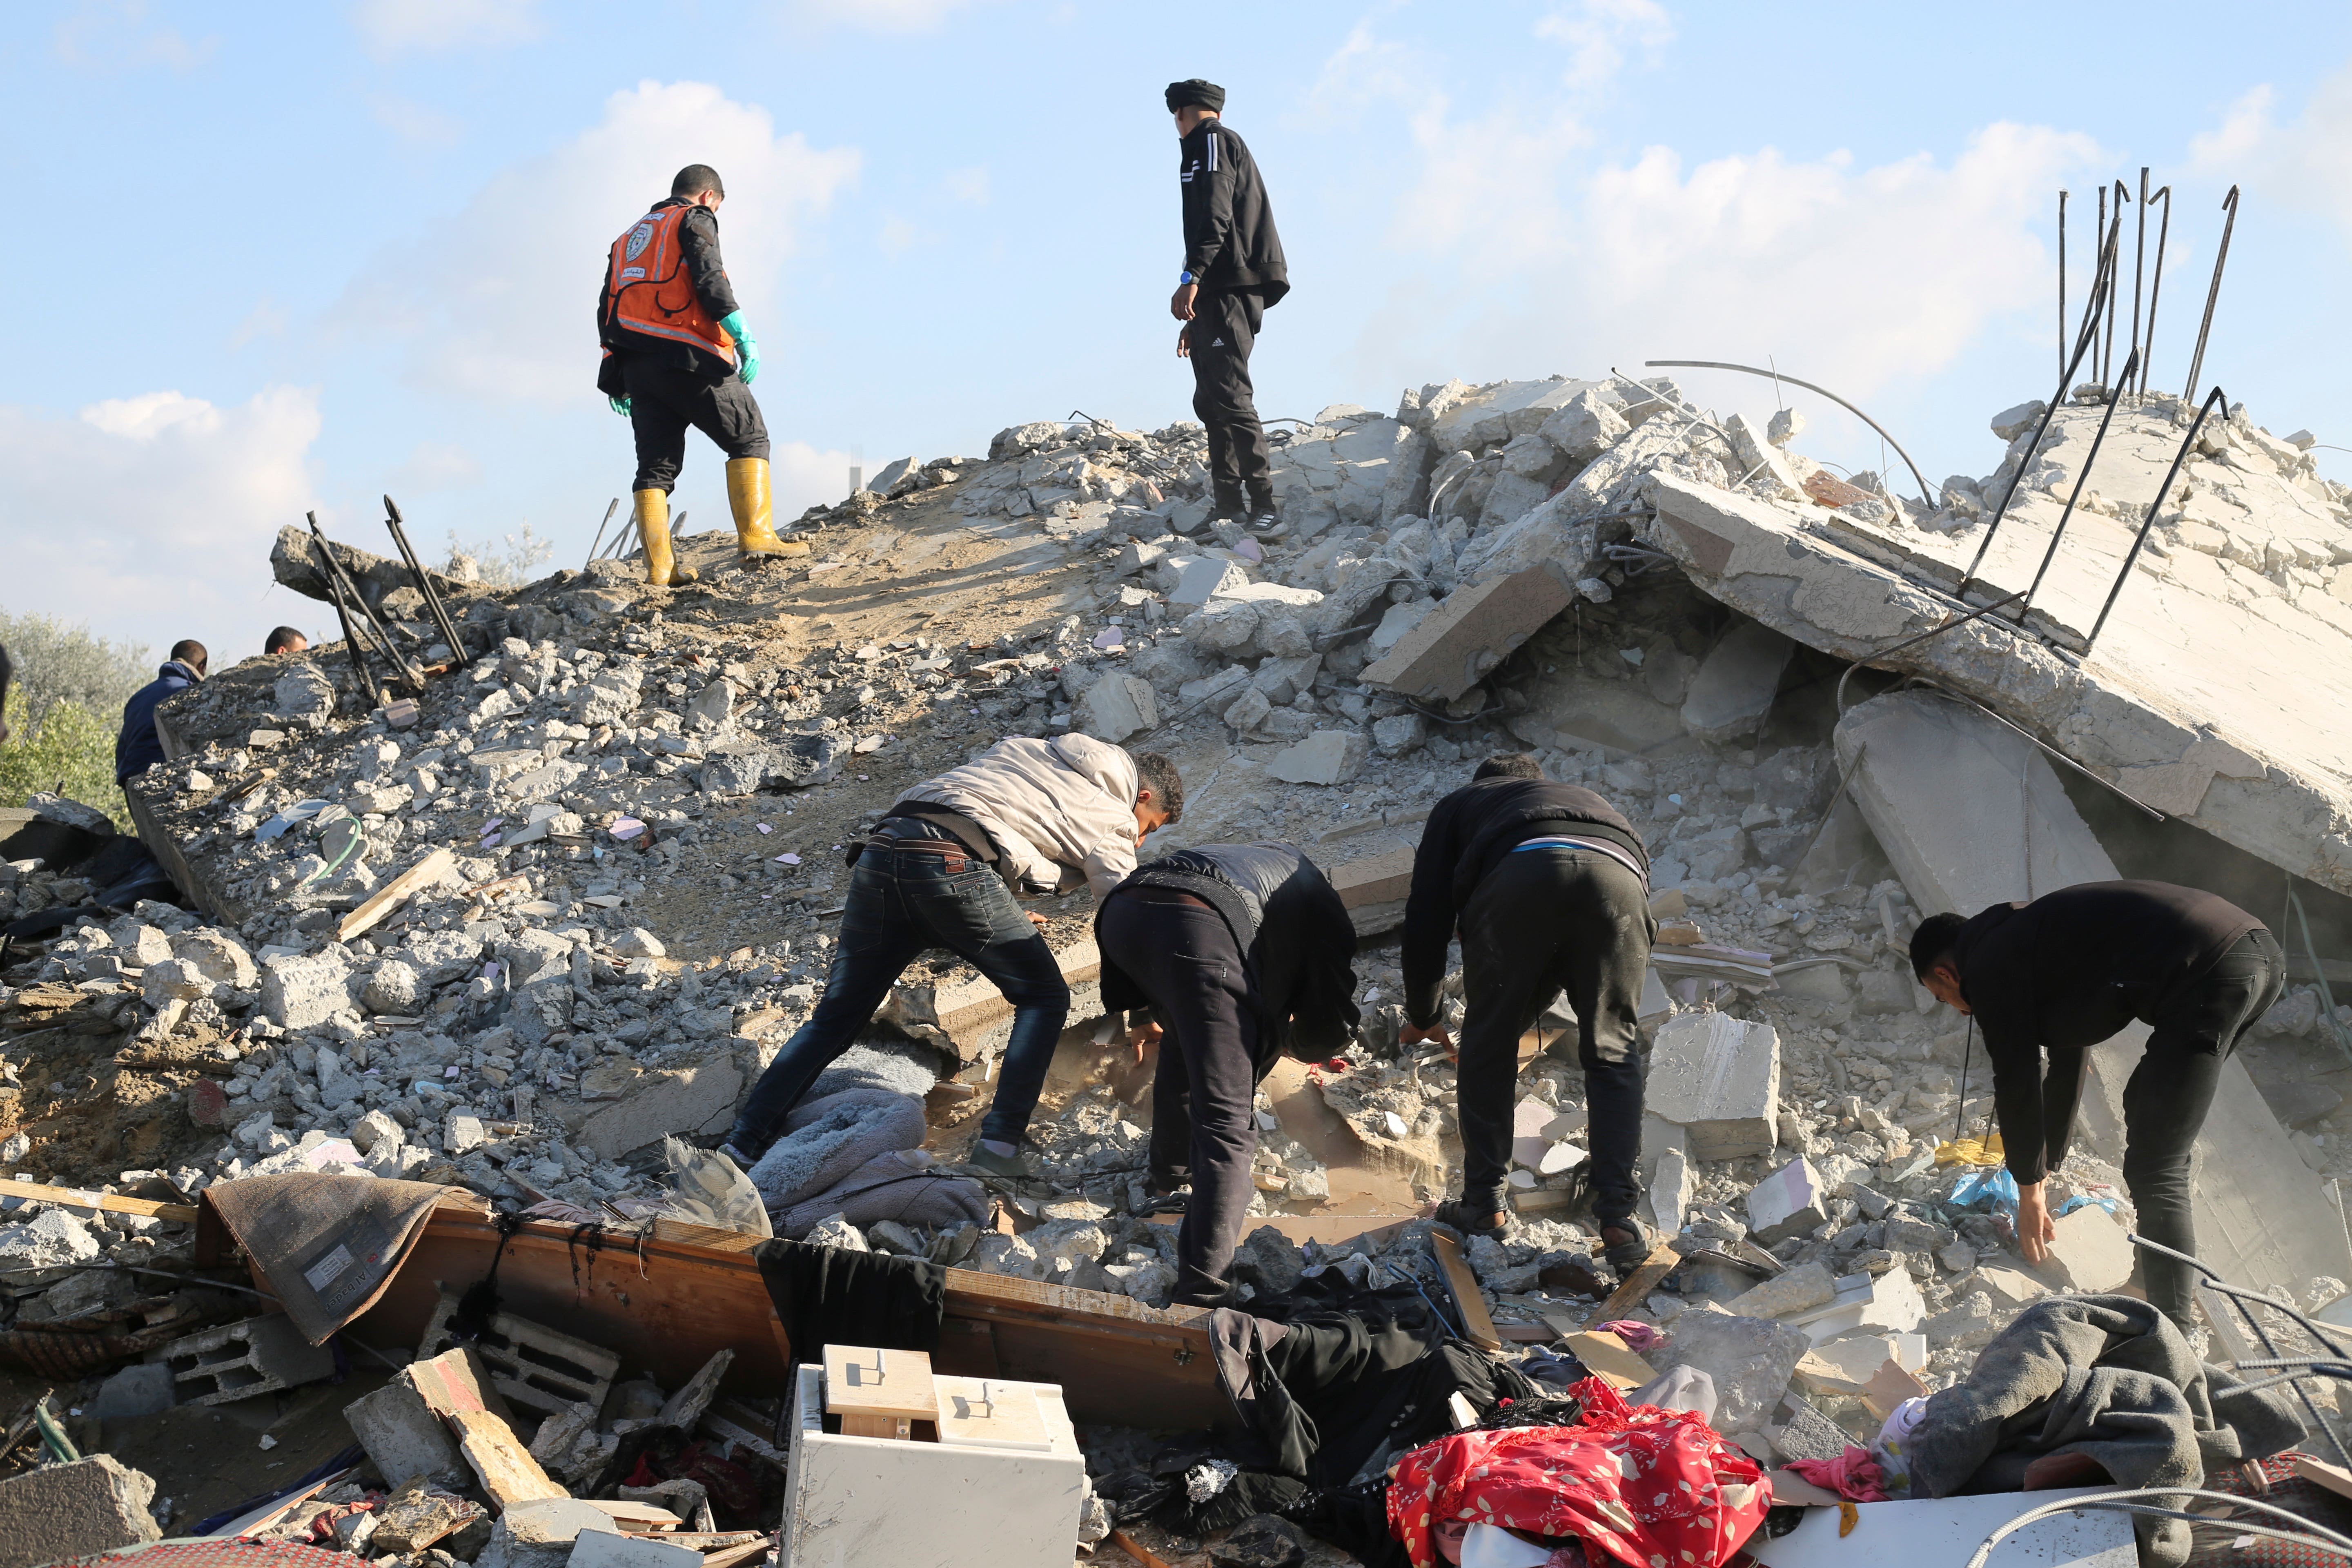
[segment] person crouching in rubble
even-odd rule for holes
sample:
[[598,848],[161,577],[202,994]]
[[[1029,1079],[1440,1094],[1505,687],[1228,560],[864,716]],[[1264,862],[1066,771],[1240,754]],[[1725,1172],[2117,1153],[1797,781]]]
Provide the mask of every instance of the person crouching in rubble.
[[[2279,999],[2285,983],[2284,952],[2261,921],[2212,893],[2156,881],[2110,881],[2064,888],[2032,901],[1999,903],[1969,919],[1949,911],[1930,916],[1914,932],[1909,948],[1916,976],[1937,999],[1975,1018],[1994,1073],[1995,1109],[2008,1167],[2019,1188],[2018,1236],[2026,1260],[2040,1263],[2056,1235],[2043,1189],[2046,1176],[2065,1156],[2091,1047],[2110,1038],[2136,1018],[2152,1026],[2144,1055],[2125,1087],[2125,1180],[2137,1214],[2137,1230],[2162,1247],[2194,1254],[2191,1154],[2226,1061],[2244,1029]],[[2149,1301],[2186,1330],[2194,1321],[2194,1281],[2189,1266],[2143,1249],[2136,1268]]]
[[1479,764],[1470,784],[1445,796],[1431,813],[1416,854],[1402,938],[1406,1046],[1429,1041],[1453,1047],[1440,1017],[1448,942],[1460,926],[1466,1013],[1458,1066],[1457,1111],[1464,1151],[1464,1196],[1440,1206],[1436,1217],[1469,1234],[1493,1234],[1504,1227],[1518,1041],[1564,988],[1577,1017],[1589,1115],[1593,1207],[1609,1263],[1622,1275],[1644,1259],[1654,1238],[1634,1214],[1644,1080],[1636,1046],[1636,1008],[1656,925],[1648,910],[1648,855],[1638,830],[1601,795],[1547,778],[1530,755],[1502,753]]
[[1253,1109],[1255,1088],[1285,1051],[1307,1059],[1325,1060],[1345,1048],[1356,1026],[1353,926],[1338,891],[1302,852],[1287,843],[1211,844],[1175,852],[1139,868],[1103,900],[1097,916],[1103,1005],[1111,1015],[1148,1005],[1156,1017],[1129,1036],[1139,1055],[1147,1041],[1162,1040],[1154,1082],[1149,1189],[1164,1198],[1189,1181],[1192,1191],[1179,1234],[1176,1301],[1190,1305],[1228,1305],[1233,1289],[1229,1275],[1241,1225],[1255,1194],[1250,1172],[1257,1141]]
[[773,1142],[788,1112],[864,1029],[907,966],[928,949],[946,948],[975,965],[1014,1006],[1013,1024],[997,1076],[997,1092],[970,1159],[982,1169],[1013,1179],[1030,1173],[1018,1151],[1066,1017],[1070,992],[1040,931],[1046,920],[1019,908],[1014,891],[1053,891],[1060,865],[1079,870],[1099,900],[1132,872],[1143,837],[1182,814],[1181,784],[1174,764],[1156,752],[1135,754],[1080,733],[1050,739],[1008,738],[970,762],[908,792],[846,857],[854,870],[826,988],[814,1011],[765,1070],[738,1117],[726,1151],[747,1170]]
[[13,673],[13,667],[4,645],[0,647],[0,742],[5,742],[9,733],[5,721],[5,717],[8,691]]

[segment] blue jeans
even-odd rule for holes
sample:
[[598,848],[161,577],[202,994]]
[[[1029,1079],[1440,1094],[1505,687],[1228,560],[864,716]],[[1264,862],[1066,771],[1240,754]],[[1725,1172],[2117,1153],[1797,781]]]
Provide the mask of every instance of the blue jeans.
[[893,817],[877,831],[906,844],[944,845],[948,850],[867,847],[854,868],[836,951],[823,995],[811,1016],[769,1065],[740,1113],[730,1141],[739,1152],[754,1160],[776,1139],[785,1117],[824,1070],[854,1044],[907,967],[926,950],[944,947],[973,964],[1015,1007],[1013,1029],[997,1074],[997,1093],[981,1131],[984,1138],[1017,1144],[1034,1110],[1068,1011],[1070,994],[1046,942],[993,870],[965,857],[954,840],[931,826]]

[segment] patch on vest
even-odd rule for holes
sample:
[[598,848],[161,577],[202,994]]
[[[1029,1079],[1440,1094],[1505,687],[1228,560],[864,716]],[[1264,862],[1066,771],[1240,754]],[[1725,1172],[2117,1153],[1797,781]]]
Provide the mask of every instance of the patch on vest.
[[656,226],[650,221],[641,223],[630,232],[625,250],[625,259],[633,261],[638,258],[652,241]]

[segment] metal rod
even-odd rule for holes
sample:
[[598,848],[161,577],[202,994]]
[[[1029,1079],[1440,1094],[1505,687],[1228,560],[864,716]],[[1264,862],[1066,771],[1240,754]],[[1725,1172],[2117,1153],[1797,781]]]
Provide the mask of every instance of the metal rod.
[[[2018,591],[1983,606],[1948,620],[1927,632],[1911,637],[1868,657],[1873,660],[1884,659],[1943,634],[1969,622],[1980,618],[2022,596],[2024,591]],[[1856,671],[1864,667],[1861,661],[1855,661],[1841,676],[1833,698],[1835,711],[1842,717],[1845,710],[1843,699],[1847,682]]]
[[450,647],[453,663],[461,666],[471,662],[469,651],[435,587],[430,575],[422,566],[404,531],[404,521],[394,499],[387,494],[383,497],[387,513],[387,526],[405,563],[409,568],[438,628]]
[[367,666],[361,643],[343,597],[325,542],[314,534],[312,542],[323,562],[322,575],[343,635],[345,648],[362,698],[374,707],[383,706],[385,699]]
[[[2100,360],[2100,384],[2104,386],[2109,383],[2116,320],[2119,314],[2120,294],[2120,265],[2110,269],[2105,329]],[[2118,179],[2114,183],[2115,201],[2113,223],[2119,241],[2124,213],[2122,209],[2128,200],[2128,188]]]
[[[2108,187],[2103,183],[2098,191],[2097,222],[2103,250],[2106,240]],[[2094,305],[2104,308],[2105,289],[2104,269],[2094,286],[2094,300],[2086,302],[2086,321]],[[2095,353],[2092,363],[2094,377],[2102,374],[2100,356]]]
[[2069,192],[2062,187],[2058,195],[2057,244],[2058,319],[2057,357],[2060,373],[2063,376],[2066,361],[2066,212]]
[[2163,501],[2185,461],[2205,420],[2217,400],[2225,400],[2224,391],[2217,384],[2199,409],[2146,515],[2099,615],[2084,644],[2083,655],[2086,659],[2126,583],[2157,517]]
[[2056,525],[2042,563],[2018,608],[2014,621],[2022,628],[2033,598],[2056,555],[2073,512],[2084,489],[2123,392],[2123,387],[2137,372],[2138,356],[2136,347],[2126,361],[2121,377],[2108,390],[2105,406],[2097,430],[2082,464],[2062,515]]
[[591,549],[583,564],[583,570],[595,560],[606,529],[610,524],[619,504],[617,496],[609,502],[607,510],[598,526]]
[[2240,188],[2233,184],[2222,204],[2227,215],[2189,371],[2182,395],[2184,401],[2194,395],[2194,386],[2199,378],[2218,299],[2218,294],[2240,201]]
[[2291,872],[2287,887],[2288,904],[2298,922],[2303,942],[2313,965],[2329,1030],[2347,1057],[2352,1057],[2352,1040],[2347,1040],[2346,1026],[2337,1019],[2332,993],[2310,931],[2306,912],[2294,885]]
[[1802,387],[1831,399],[1854,415],[1883,437],[1905,461],[1918,484],[1924,502],[1931,512],[1937,507],[1933,491],[1914,460],[1889,431],[1850,402],[1823,387],[1776,371],[1722,362],[1671,361],[1647,361],[1644,367],[1716,368],[1759,375]]
[[400,650],[388,626],[341,565],[313,511],[306,515],[330,574],[340,583],[344,595],[356,605],[373,631],[379,653],[416,696],[423,696],[426,684],[422,669],[412,663]]
[[2146,200],[2160,199],[2163,204],[2163,213],[2149,297],[2146,347],[2147,351],[2142,361],[2138,390],[2145,396],[2149,370],[2168,231],[2171,192],[2168,184]]
[[2000,504],[1954,596],[1964,600],[2018,489],[2027,465],[2039,452],[2041,443],[2086,353],[2095,342],[2105,279],[2114,265],[2116,234],[2110,234],[2103,240],[2099,265],[2073,356],[2061,374],[2058,388],[2037,423],[2032,441],[2025,447],[2017,472],[2005,487]]
[[2127,381],[2129,365],[2138,362],[2140,355],[2140,329],[2141,290],[2146,250],[2145,242],[2145,222],[2148,194],[2149,169],[2144,165],[2140,170],[2137,216],[2134,287],[2130,335],[2131,358],[2127,363]]

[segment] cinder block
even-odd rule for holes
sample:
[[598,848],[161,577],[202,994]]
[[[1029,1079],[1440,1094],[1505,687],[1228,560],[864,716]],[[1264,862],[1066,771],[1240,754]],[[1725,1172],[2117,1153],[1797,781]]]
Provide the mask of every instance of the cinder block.
[[289,1317],[280,1314],[225,1325],[186,1337],[163,1348],[153,1359],[171,1367],[184,1404],[212,1405],[226,1403],[283,1390],[333,1374],[334,1355],[329,1347],[310,1345]]
[[[490,1334],[467,1347],[489,1367],[494,1388],[509,1402],[543,1414],[553,1414],[583,1400],[601,1408],[621,1359],[608,1351],[510,1314],[495,1313],[488,1329],[503,1344],[489,1343]],[[455,1293],[444,1291],[416,1352],[420,1362],[458,1345],[447,1330],[459,1299]]]
[[99,1455],[79,1461],[47,1466],[0,1480],[0,1568],[30,1568],[156,1541],[163,1537],[150,1511],[156,1483],[145,1473],[124,1466],[110,1455]]
[[1768,1247],[1793,1237],[1808,1235],[1826,1222],[1827,1184],[1808,1160],[1800,1157],[1750,1188],[1745,1201],[1750,1231],[1757,1241]]
[[1548,563],[1459,588],[1406,634],[1388,655],[1365,668],[1360,679],[1424,701],[1452,701],[1486,676],[1526,640],[1569,606],[1576,597],[1571,584]]
[[1778,1034],[1769,1025],[1738,1019],[1726,1014],[1692,1012],[1677,1016],[1661,1026],[1652,1054],[1643,1100],[1647,1111],[1687,1129],[1689,1152],[1694,1159],[1707,1162],[1769,1153],[1776,1145],[1780,1064]]

